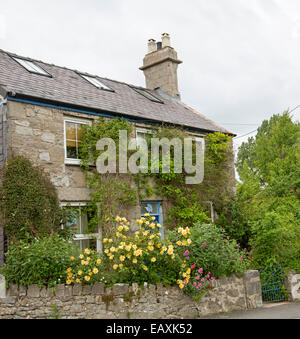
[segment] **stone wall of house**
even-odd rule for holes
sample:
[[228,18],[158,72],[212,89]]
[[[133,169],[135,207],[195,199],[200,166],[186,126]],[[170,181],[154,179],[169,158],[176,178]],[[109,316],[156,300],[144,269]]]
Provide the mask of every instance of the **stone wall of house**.
[[0,284],[0,318],[4,319],[11,318],[17,319],[50,318],[55,314],[64,319],[68,318],[77,319],[178,319],[190,319],[216,313],[258,308],[262,306],[261,287],[258,271],[250,271],[241,277],[234,276],[221,278],[213,282],[213,288],[197,302],[185,294],[177,287],[166,288],[161,285],[154,286],[145,284],[142,288],[135,284],[131,286],[124,284],[117,284],[107,289],[101,282],[91,286],[74,285],[74,286],[57,285],[55,290],[50,288],[41,288],[37,285],[26,287],[12,285],[6,292],[6,296],[1,289],[1,280]]
[[[10,101],[8,105],[8,155],[22,155],[30,159],[33,163],[42,168],[48,173],[52,182],[56,187],[60,201],[71,202],[84,202],[90,200],[90,190],[87,188],[85,174],[78,165],[65,164],[64,125],[64,118],[79,119],[85,121],[93,121],[98,119],[97,116],[49,107],[43,107],[29,104]],[[129,209],[125,208],[122,215],[126,217],[129,221],[133,222],[140,217],[140,206],[139,205]],[[161,200],[161,197],[153,196],[150,200]],[[134,179],[131,178],[131,185],[135,185]],[[142,124],[139,124],[140,127],[146,127]]]

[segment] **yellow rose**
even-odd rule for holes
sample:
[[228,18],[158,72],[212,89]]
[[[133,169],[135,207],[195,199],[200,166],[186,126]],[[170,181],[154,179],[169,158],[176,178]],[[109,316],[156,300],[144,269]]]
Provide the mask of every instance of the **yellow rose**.
[[120,256],[120,261],[122,261],[122,262],[125,260],[125,256],[121,255],[123,256]]
[[84,257],[83,253],[82,255],[81,253],[79,256],[80,259],[83,259]]
[[156,262],[156,258],[154,256],[152,259],[151,257],[151,262]]
[[86,276],[83,278],[87,281],[91,280],[90,279],[90,276]]
[[187,243],[189,246],[192,242],[192,240],[191,239],[187,239]]
[[113,240],[112,239],[108,239],[108,242],[111,243],[112,243]]
[[84,252],[84,253],[89,255],[90,254],[90,250],[89,249],[85,249]]
[[151,215],[148,213],[147,213],[143,216],[148,217]]
[[115,247],[111,247],[110,250],[111,252],[115,252],[116,248],[115,250]]
[[107,237],[106,239],[105,237],[103,240],[103,243],[107,243],[108,241]]
[[113,264],[113,269],[116,270],[117,270],[119,266],[116,264],[114,266]]
[[121,220],[121,219],[118,215],[115,220],[118,222],[122,221]]
[[131,261],[135,264],[137,263],[137,259],[135,258]]
[[97,261],[96,261],[98,265],[100,265],[102,261],[100,260],[102,259],[97,259]]
[[119,232],[122,232],[123,230],[123,226],[119,226],[118,229]]
[[169,248],[167,252],[169,256],[170,255],[173,255],[173,249],[171,248]]
[[110,250],[106,249],[103,251],[107,254],[110,252],[108,251]]
[[80,269],[78,272],[79,277],[80,276],[82,275],[82,271]]
[[146,271],[148,271],[148,267],[144,265],[141,267]]
[[92,271],[89,271],[88,275],[89,273],[90,277],[92,275]]
[[75,281],[77,282],[75,283],[81,283],[81,281],[78,277]]
[[184,288],[184,284],[181,283],[179,286],[180,289],[183,289]]
[[74,261],[75,259],[72,255],[70,258],[71,261]]
[[113,260],[114,259],[114,255],[112,255],[108,257],[110,258],[108,259]]
[[73,282],[69,279],[67,281],[66,279],[66,284],[69,285]]
[[180,246],[182,245],[182,242],[181,241],[177,241],[177,245]]
[[67,270],[67,272],[71,272],[72,270],[72,268],[70,266]]
[[119,268],[121,269],[125,266],[122,264],[123,263],[119,264]]
[[99,272],[97,268],[94,268],[93,271],[94,274],[97,274]]

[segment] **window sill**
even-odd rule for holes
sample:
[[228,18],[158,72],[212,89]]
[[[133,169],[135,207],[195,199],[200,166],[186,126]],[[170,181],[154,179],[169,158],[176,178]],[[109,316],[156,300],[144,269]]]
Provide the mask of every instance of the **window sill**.
[[[81,164],[81,160],[79,159],[65,159],[64,162],[65,165],[72,166],[80,166]],[[94,167],[96,167],[96,164],[94,163],[89,163],[89,166]]]

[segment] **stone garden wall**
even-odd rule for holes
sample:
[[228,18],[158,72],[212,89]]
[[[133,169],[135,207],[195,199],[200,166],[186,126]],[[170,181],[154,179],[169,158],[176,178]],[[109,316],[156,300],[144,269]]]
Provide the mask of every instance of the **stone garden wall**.
[[101,282],[91,286],[74,285],[74,286],[57,285],[55,290],[50,288],[40,288],[36,285],[26,287],[13,285],[6,291],[2,276],[2,293],[0,280],[0,318],[23,318],[31,319],[36,318],[40,319],[58,317],[64,319],[68,318],[77,319],[190,319],[216,313],[258,308],[262,306],[261,287],[258,271],[248,271],[241,277],[234,276],[228,277],[223,277],[213,282],[213,288],[197,302],[187,296],[177,287],[166,288],[161,285],[154,286],[145,284],[142,288],[135,284],[131,286],[123,284],[117,284],[110,288],[105,288]]

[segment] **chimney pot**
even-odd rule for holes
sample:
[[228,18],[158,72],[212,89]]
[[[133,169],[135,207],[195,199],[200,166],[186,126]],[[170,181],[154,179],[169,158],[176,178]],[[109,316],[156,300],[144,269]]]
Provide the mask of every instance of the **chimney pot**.
[[148,53],[151,53],[157,50],[156,41],[153,39],[149,39],[148,42]]
[[170,36],[168,33],[163,33],[162,36],[162,48],[167,47],[171,47]]

